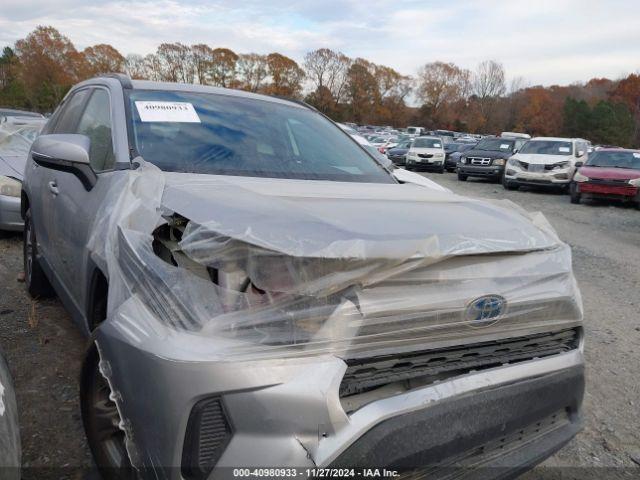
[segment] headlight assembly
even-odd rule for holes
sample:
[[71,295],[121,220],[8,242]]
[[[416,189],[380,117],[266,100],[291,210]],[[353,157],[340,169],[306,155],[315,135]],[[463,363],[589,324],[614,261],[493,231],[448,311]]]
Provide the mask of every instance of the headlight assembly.
[[574,180],[574,181],[579,182],[586,182],[590,180],[590,178],[584,175],[582,175],[579,171],[575,173]]
[[4,176],[0,176],[0,195],[3,195],[13,197],[20,197],[21,193],[21,182],[12,178]]
[[629,184],[633,186],[640,187],[640,178],[636,178],[628,181]]
[[496,166],[501,166],[505,165],[505,160],[503,159],[494,159],[493,161],[493,165]]
[[467,162],[467,158],[463,156],[463,157],[460,158],[460,160],[462,164],[466,164]]
[[568,161],[562,161],[564,162],[559,162],[553,165],[553,168],[554,170],[558,169],[562,169],[566,168],[570,166],[570,162]]

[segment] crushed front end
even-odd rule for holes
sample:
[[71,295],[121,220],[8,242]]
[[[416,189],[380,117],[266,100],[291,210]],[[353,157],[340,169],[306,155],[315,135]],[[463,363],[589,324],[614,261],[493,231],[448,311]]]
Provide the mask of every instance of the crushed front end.
[[[225,467],[381,467],[439,478],[520,472],[545,458],[575,435],[581,425],[581,404],[584,387],[580,295],[572,272],[570,251],[541,218],[527,219],[523,213],[414,186],[354,186],[347,195],[329,182],[312,182],[312,186],[271,180],[179,179],[163,176],[147,165],[123,186],[119,202],[108,210],[109,221],[96,228],[92,249],[109,271],[109,316],[96,333],[96,342],[127,439],[127,449],[133,465],[156,478],[206,479],[224,475]],[[389,221],[361,218],[373,210]],[[329,222],[319,213],[334,212]]]

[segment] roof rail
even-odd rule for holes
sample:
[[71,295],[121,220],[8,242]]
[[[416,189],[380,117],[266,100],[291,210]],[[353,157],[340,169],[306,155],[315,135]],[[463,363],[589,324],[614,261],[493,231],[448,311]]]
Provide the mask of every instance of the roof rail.
[[317,111],[317,109],[313,106],[306,102],[305,101],[290,97],[288,97],[281,95],[269,95],[269,96],[294,103],[298,104],[312,110]]
[[130,76],[128,74],[120,73],[107,73],[99,75],[99,77],[114,78],[118,80],[124,89],[132,89],[133,87]]

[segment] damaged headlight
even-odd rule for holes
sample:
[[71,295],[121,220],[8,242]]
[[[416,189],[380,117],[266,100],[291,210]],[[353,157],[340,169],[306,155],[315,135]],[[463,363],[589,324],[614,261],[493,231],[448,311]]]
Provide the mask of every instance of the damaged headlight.
[[555,170],[564,169],[569,167],[571,163],[570,161],[563,161],[561,162],[555,163],[553,166],[553,170]]

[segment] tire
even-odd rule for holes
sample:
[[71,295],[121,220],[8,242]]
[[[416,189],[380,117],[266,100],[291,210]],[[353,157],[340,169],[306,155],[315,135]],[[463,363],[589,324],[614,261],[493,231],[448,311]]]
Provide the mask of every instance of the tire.
[[125,434],[119,427],[120,416],[115,404],[109,397],[111,391],[108,383],[99,370],[99,356],[96,348],[92,346],[89,351],[82,367],[80,399],[82,419],[88,443],[102,478],[106,480],[134,480],[138,478],[135,470],[132,466],[126,449]]
[[445,170],[444,166],[443,168],[442,166],[437,172],[437,173],[442,174],[444,174]]
[[458,180],[461,181],[467,181],[468,176],[459,172],[458,171],[457,176]]
[[30,209],[28,209],[25,215],[23,238],[23,256],[24,266],[25,284],[27,291],[32,298],[46,298],[54,295],[54,291],[41,266],[38,259],[37,242]]
[[580,193],[576,191],[576,185],[572,183],[569,188],[570,188],[570,202],[573,204],[580,204],[581,200],[581,195]]
[[519,188],[517,184],[513,184],[515,183],[509,181],[503,176],[502,180],[502,184],[505,189],[511,191],[516,190]]

